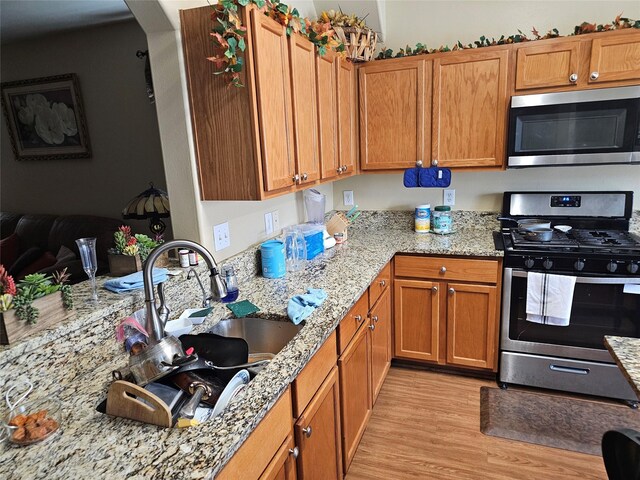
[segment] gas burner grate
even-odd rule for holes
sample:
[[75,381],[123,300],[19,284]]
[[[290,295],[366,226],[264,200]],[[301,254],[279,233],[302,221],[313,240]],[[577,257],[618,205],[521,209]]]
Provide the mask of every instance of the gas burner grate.
[[583,230],[579,229],[572,232],[573,237],[578,241],[581,246],[598,247],[609,248],[613,247],[622,248],[640,248],[640,242],[633,238],[629,232],[617,230],[599,230],[587,229]]

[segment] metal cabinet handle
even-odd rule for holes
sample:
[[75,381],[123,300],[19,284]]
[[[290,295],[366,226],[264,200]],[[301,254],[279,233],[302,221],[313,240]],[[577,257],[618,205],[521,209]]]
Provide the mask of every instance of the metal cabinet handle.
[[370,323],[369,328],[371,331],[375,330],[375,324],[371,324]]
[[300,179],[300,176],[297,174],[295,174],[292,179],[295,182],[293,183],[298,183]]
[[442,266],[440,269],[440,273],[446,273],[447,270],[445,266]]
[[437,293],[438,291],[438,286],[434,286],[431,288],[432,292]]
[[359,323],[362,322],[363,318],[361,315],[357,315],[353,318]]
[[418,167],[422,167],[423,163],[423,161],[421,160],[417,160],[415,164],[417,168]]
[[438,165],[438,161],[437,159],[433,159],[431,162],[432,167],[433,166],[437,166]]
[[372,316],[372,320],[377,323],[379,320],[378,316],[377,315],[373,315],[375,316]]
[[289,454],[293,456],[294,459],[297,459],[299,455],[299,449],[297,446],[292,449],[289,449]]
[[308,179],[308,175],[307,173],[303,173],[302,178],[301,177],[302,181],[306,181]]
[[590,78],[592,80],[597,80],[599,77],[599,73],[596,71],[592,72],[591,71]]
[[342,167],[338,167],[337,169],[337,173],[340,174],[342,173]]
[[449,288],[448,290],[449,294],[454,294],[455,292],[454,288]]
[[386,281],[385,280],[381,280],[379,283],[381,287],[384,287],[386,285]]
[[302,431],[308,439],[312,434],[312,427],[310,426],[307,427],[302,429]]
[[578,75],[576,73],[572,73],[569,78],[569,81],[573,83],[576,83],[578,79]]

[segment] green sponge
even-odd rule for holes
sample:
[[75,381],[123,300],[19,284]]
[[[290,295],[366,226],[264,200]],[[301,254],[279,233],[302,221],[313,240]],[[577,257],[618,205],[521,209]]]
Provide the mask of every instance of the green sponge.
[[227,304],[227,308],[228,308],[232,311],[236,318],[242,318],[261,310],[256,306],[247,300],[242,300],[242,301],[234,303]]

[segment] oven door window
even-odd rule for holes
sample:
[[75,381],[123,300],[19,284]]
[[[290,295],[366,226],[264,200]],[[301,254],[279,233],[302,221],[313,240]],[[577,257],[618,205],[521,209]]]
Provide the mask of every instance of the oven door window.
[[[511,302],[509,324],[509,338],[513,340],[531,342],[599,349],[604,349],[604,335],[633,337],[640,338],[640,295],[624,293],[624,279],[619,279],[620,283],[598,283],[598,281],[611,281],[611,279],[601,279],[590,277],[578,277],[575,287],[569,326],[557,326],[534,323],[526,320],[527,277],[514,275],[512,279]],[[628,280],[634,283],[640,283],[640,279]]]
[[637,120],[638,101],[614,100],[611,101],[515,108],[511,110],[509,152],[510,156],[554,155],[629,152],[633,150]]

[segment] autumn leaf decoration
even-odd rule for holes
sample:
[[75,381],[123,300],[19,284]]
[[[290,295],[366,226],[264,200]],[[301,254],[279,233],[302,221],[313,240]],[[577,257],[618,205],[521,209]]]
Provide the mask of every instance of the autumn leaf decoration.
[[238,87],[242,87],[241,74],[244,64],[242,55],[246,48],[245,40],[247,29],[243,24],[239,8],[254,4],[263,13],[283,25],[288,36],[297,33],[303,34],[318,47],[319,54],[324,55],[329,47],[339,51],[344,50],[344,46],[334,38],[334,33],[329,26],[322,25],[300,16],[298,10],[276,0],[219,0],[217,4],[212,6],[211,20],[213,25],[210,36],[214,46],[214,55],[206,58],[215,65],[215,75],[225,75],[228,79],[229,84]]

